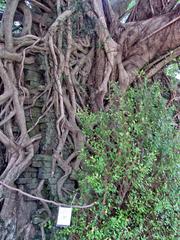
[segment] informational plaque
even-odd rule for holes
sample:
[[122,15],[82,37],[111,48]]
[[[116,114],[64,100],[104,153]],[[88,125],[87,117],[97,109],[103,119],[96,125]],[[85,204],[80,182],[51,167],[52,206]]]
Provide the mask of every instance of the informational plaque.
[[65,227],[70,226],[71,222],[72,210],[72,208],[68,207],[70,208],[63,207],[59,207],[57,222],[57,226],[60,227]]

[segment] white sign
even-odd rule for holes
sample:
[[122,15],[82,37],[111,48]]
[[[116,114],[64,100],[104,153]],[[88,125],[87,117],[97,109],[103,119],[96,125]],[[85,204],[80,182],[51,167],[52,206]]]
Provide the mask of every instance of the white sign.
[[70,226],[71,223],[72,209],[73,208],[59,207],[57,222],[57,226],[63,227],[68,226]]

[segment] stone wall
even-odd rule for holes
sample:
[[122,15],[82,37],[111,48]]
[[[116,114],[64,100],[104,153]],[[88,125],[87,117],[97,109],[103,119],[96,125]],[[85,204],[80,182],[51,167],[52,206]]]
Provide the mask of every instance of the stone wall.
[[[57,191],[57,182],[63,175],[63,171],[57,166],[53,177],[51,176],[52,158],[52,154],[57,142],[56,138],[55,115],[52,108],[43,119],[41,119],[37,125],[30,133],[31,136],[41,133],[42,139],[36,143],[35,150],[35,155],[32,161],[32,163],[15,182],[16,186],[26,192],[33,194],[37,194],[37,188],[43,181],[43,187],[40,193],[42,197],[52,200],[59,201]],[[40,229],[41,225],[50,218],[55,220],[57,216],[57,209],[56,207],[44,205],[43,203],[21,195],[21,196],[17,194],[14,196],[16,204],[16,211],[18,211],[18,222],[9,222],[8,226],[3,225],[3,223],[0,223],[0,228],[5,228],[13,230],[9,239],[16,239],[23,240],[27,237],[17,237],[17,232],[24,226],[29,223],[33,230],[31,235],[27,238],[36,240],[41,239],[41,233]],[[29,91],[30,96],[26,103],[26,106],[33,104],[32,98],[36,96],[44,91],[46,82],[45,77],[45,70],[42,65],[36,65],[26,66],[24,71],[25,77],[25,85]],[[41,115],[44,104],[46,100],[46,94],[43,94],[36,102],[32,109],[27,109],[26,112],[27,125],[28,129],[32,128]],[[74,181],[68,180],[65,184],[64,188],[68,191],[73,191],[74,187]],[[3,158],[3,151],[0,151],[0,158]],[[15,128],[14,131],[18,133],[18,129]],[[11,196],[10,197],[12,201],[12,193],[10,192]],[[16,230],[12,226],[16,225]],[[4,166],[0,166],[1,170]]]
[[[40,141],[35,143],[35,154],[31,164],[21,175],[15,182],[15,186],[28,193],[42,197],[51,200],[60,201],[57,192],[57,185],[58,181],[64,174],[60,167],[56,167],[53,177],[51,176],[52,158],[53,150],[56,146],[57,142],[56,121],[53,107],[44,117],[40,119],[38,123],[30,132],[30,137],[40,133],[42,137]],[[0,239],[13,240],[30,240],[32,239],[37,240],[42,239],[41,234],[41,226],[48,220],[57,219],[57,207],[51,206],[24,196],[15,192],[9,191],[7,190],[6,196],[4,202],[7,206],[7,211],[2,213],[2,219],[0,216]],[[29,91],[30,96],[25,103],[26,111],[25,111],[28,129],[32,128],[42,114],[42,109],[47,100],[47,93],[43,94],[44,90],[47,85],[45,74],[46,69],[43,65],[42,59],[37,56],[40,60],[33,65],[25,66],[24,74],[25,78],[25,86]],[[72,193],[75,187],[74,181],[69,179],[64,183],[64,199],[68,201],[69,193]],[[5,157],[5,149],[0,145],[0,173],[2,173],[6,166]],[[13,132],[19,136],[18,128],[14,127]],[[35,103],[33,103],[33,97],[41,95]],[[8,212],[8,206],[12,206],[14,212]],[[23,230],[24,226],[30,232]],[[32,104],[32,109],[27,107]]]

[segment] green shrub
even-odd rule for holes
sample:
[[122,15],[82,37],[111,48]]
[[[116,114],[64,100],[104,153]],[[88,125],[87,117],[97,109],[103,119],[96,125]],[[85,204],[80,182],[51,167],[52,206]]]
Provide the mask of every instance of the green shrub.
[[173,108],[166,109],[165,101],[161,96],[160,91],[160,87],[156,84],[150,87],[145,86],[143,88],[130,89],[122,101],[120,109],[112,109],[108,112],[89,113],[88,111],[79,113],[79,117],[82,124],[84,133],[87,139],[87,146],[81,151],[82,167],[82,171],[78,174],[81,196],[78,202],[82,204],[96,201],[96,205],[90,209],[86,210],[74,210],[72,222],[72,226],[63,230],[57,232],[55,239],[67,239],[70,235],[70,239],[91,240],[121,240],[136,239],[173,240],[178,239],[177,233],[178,225],[178,164],[179,159],[177,154],[179,146],[177,132],[172,120],[173,112]]

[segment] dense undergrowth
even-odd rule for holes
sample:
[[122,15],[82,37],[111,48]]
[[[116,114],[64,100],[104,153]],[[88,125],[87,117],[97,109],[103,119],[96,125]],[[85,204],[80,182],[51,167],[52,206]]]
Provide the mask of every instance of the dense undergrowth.
[[[71,227],[59,230],[55,234],[53,238],[58,240],[62,239],[117,240],[139,239],[170,240],[178,239],[177,233],[178,229],[178,163],[179,159],[178,154],[179,145],[178,141],[177,130],[172,120],[174,109],[166,107],[166,100],[162,98],[159,85],[147,86],[146,84],[142,87],[129,90],[121,102],[119,110],[112,107],[108,112],[89,113],[88,111],[79,113],[79,117],[83,127],[83,131],[87,139],[87,146],[81,151],[82,168],[78,175],[79,183],[80,198],[78,202],[86,203],[96,201],[95,206],[88,210],[74,210]],[[51,231],[51,224],[46,226]]]

